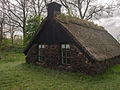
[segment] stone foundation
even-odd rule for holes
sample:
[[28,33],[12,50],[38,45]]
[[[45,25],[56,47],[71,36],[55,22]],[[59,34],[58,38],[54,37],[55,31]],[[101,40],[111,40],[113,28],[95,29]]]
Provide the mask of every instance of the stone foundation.
[[115,58],[110,60],[100,61],[90,62],[80,51],[76,46],[72,45],[71,46],[71,65],[67,66],[69,65],[65,66],[67,65],[61,65],[60,62],[60,45],[45,45],[45,61],[43,62],[38,62],[37,59],[37,54],[38,56],[37,52],[38,52],[37,44],[36,44],[32,46],[28,53],[26,58],[26,62],[29,63],[38,65],[42,65],[42,66],[54,69],[64,70],[67,71],[76,72],[80,72],[85,73],[91,75],[95,75],[104,73],[108,68],[116,64],[119,64],[120,62],[120,58]]

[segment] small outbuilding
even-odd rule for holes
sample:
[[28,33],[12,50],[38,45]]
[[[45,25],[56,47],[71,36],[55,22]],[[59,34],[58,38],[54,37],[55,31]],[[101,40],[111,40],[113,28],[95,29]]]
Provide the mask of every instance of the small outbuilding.
[[59,69],[69,71],[76,72],[80,72],[92,75],[101,74],[107,69],[111,66],[115,65],[120,63],[120,45],[104,28],[96,25],[90,22],[73,17],[60,14],[61,9],[61,5],[54,2],[47,5],[48,15],[42,22],[39,27],[36,33],[34,34],[26,48],[25,47],[24,53],[26,56],[26,62],[30,64],[42,65],[42,66],[51,68],[55,69]]

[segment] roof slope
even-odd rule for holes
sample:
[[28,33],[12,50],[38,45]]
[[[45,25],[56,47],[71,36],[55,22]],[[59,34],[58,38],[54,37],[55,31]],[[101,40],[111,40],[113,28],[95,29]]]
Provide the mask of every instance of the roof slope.
[[70,18],[66,20],[67,19],[63,19],[59,16],[55,19],[66,28],[78,41],[83,48],[84,46],[85,51],[89,52],[87,53],[89,54],[96,60],[100,61],[110,59],[120,55],[120,45],[107,31],[100,27],[95,25],[88,22],[87,23],[82,20],[78,19],[80,20],[73,18],[73,20],[70,16]]

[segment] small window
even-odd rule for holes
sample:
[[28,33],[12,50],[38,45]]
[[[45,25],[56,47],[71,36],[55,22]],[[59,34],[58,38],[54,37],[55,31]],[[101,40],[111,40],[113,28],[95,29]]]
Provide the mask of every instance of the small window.
[[45,57],[45,46],[40,44],[38,47],[39,51],[38,49],[38,61],[42,61],[40,62],[44,61]]
[[70,63],[70,45],[68,44],[62,44],[61,47],[61,60],[62,64],[69,65]]

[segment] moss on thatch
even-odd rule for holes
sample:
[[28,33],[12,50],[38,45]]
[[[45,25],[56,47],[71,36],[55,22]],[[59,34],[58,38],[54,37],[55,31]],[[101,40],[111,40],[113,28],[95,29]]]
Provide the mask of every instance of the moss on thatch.
[[73,17],[69,15],[62,14],[58,14],[56,17],[56,19],[58,19],[62,22],[69,23],[67,24],[72,23],[78,24],[89,28],[91,28],[101,30],[105,30],[104,27],[100,26],[99,27],[96,23],[95,25],[94,22],[92,22],[78,18],[79,17]]

